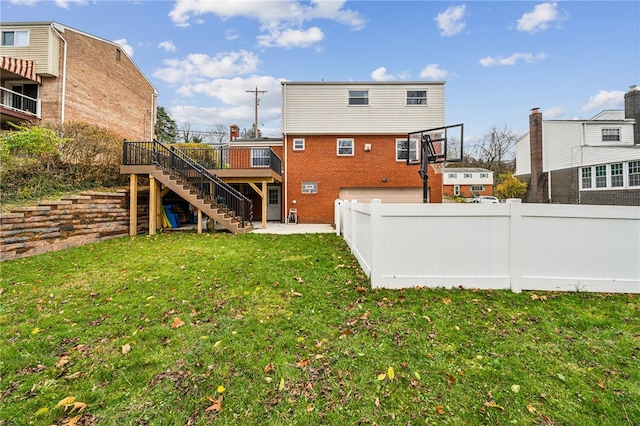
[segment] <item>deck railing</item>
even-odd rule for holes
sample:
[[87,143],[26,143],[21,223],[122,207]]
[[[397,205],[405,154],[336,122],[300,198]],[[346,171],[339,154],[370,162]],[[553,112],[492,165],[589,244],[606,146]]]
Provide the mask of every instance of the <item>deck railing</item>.
[[41,99],[32,98],[23,94],[13,91],[3,87],[0,87],[0,101],[3,107],[29,115],[37,118],[41,118]]
[[207,170],[204,166],[181,151],[165,145],[158,141],[146,142],[137,142],[125,141],[123,145],[123,165],[157,165],[168,171],[187,183],[194,189],[198,191],[198,195],[206,201],[216,205],[229,214],[237,217],[241,222],[244,229],[245,223],[253,221],[253,206],[252,201],[218,177]]
[[268,147],[239,147],[216,146],[212,147],[201,148],[191,147],[175,147],[207,169],[211,170],[226,169],[238,169],[269,168],[279,175],[282,175],[282,161],[274,151]]

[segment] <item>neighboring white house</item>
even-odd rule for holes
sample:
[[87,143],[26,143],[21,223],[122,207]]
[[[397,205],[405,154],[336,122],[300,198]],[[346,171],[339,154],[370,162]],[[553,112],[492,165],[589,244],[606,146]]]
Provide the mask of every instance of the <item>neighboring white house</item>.
[[575,204],[626,205],[640,205],[640,144],[637,131],[640,109],[640,90],[634,86],[625,96],[625,110],[606,110],[587,120],[542,120],[542,115],[536,108],[530,116],[530,131],[516,142],[516,175],[530,183],[527,201]]
[[443,171],[443,188],[442,190],[443,196],[456,196],[473,197],[483,195],[493,195],[493,171],[482,168],[458,168],[446,167]]

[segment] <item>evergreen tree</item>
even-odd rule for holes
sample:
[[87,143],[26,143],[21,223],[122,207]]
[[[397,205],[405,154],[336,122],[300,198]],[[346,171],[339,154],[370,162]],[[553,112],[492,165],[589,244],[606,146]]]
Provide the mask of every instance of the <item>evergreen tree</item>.
[[178,134],[178,130],[176,122],[173,120],[164,107],[160,106],[157,109],[157,119],[155,127],[155,131],[157,140],[164,142],[172,143],[176,141]]

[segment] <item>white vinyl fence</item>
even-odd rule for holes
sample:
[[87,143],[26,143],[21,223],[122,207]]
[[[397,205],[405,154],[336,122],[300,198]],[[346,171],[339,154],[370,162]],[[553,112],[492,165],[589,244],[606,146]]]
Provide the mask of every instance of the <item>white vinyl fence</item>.
[[640,211],[639,207],[531,204],[524,204],[516,200],[501,204],[452,203],[448,204],[383,204],[377,199],[368,204],[338,200],[335,204],[336,232],[342,235],[371,281],[373,288],[456,287],[486,289],[510,289],[515,292],[526,290],[640,293]]

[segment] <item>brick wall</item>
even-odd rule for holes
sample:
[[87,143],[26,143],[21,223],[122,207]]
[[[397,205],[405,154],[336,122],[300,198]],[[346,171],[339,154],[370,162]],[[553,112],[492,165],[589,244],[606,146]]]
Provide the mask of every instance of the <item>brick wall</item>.
[[[408,167],[405,161],[396,161],[396,138],[406,138],[406,134],[394,136],[368,135],[318,135],[314,136],[288,135],[286,142],[288,146],[287,171],[286,181],[289,205],[285,206],[286,213],[291,208],[297,208],[300,223],[334,223],[334,202],[339,196],[340,188],[422,188],[422,180],[418,174],[419,166]],[[434,174],[430,169],[429,182],[431,202],[442,202],[442,174]],[[337,156],[337,138],[354,138],[354,156]],[[314,194],[302,194],[301,182],[317,182],[318,192]],[[293,151],[292,142],[294,138],[305,138],[305,149],[301,151]],[[371,151],[365,151],[365,144],[371,144]]]
[[601,191],[595,190],[585,191],[581,191],[580,196],[580,204],[601,205],[637,206],[640,206],[640,189],[635,190],[611,190]]
[[[44,201],[36,206],[14,208],[9,212],[0,214],[0,260],[14,259],[87,244],[111,238],[125,236],[129,233],[129,207],[128,194],[124,192],[107,193],[103,192],[85,192],[78,196],[67,196],[57,201]],[[146,217],[142,216],[144,222],[138,225],[139,230],[148,225]],[[139,213],[146,213],[148,207],[143,204]]]
[[556,170],[549,172],[551,183],[551,203],[560,204],[577,204],[579,196],[578,181],[578,168],[567,168],[569,169]]
[[[155,108],[155,101],[152,97],[154,89],[134,63],[121,51],[120,60],[116,58],[116,48],[113,44],[69,30],[64,32],[64,37],[68,44],[67,57],[65,107],[64,116],[65,121],[82,121],[108,128],[125,138],[133,140],[151,140],[153,136],[151,129],[151,121]],[[44,78],[41,93],[43,119],[59,121],[61,117],[62,83],[63,75],[61,59],[60,78]],[[63,53],[61,44],[61,58]]]

